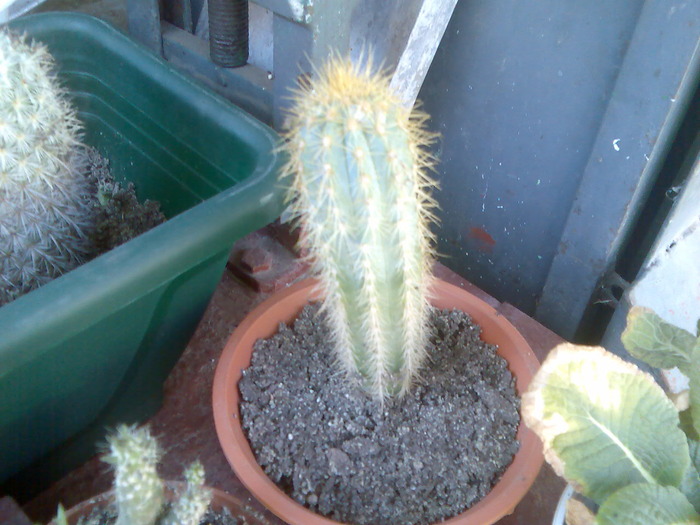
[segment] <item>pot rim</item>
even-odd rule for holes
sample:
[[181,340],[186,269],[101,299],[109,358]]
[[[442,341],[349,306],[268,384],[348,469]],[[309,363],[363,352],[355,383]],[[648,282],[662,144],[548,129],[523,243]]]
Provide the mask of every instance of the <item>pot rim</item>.
[[[114,490],[113,489],[101,493],[77,504],[66,510],[66,516],[68,523],[72,525],[80,518],[88,515],[95,507],[111,504],[114,497]],[[212,491],[212,499],[210,503],[210,508],[217,511],[225,507],[232,512],[243,512],[246,518],[252,519],[255,517],[249,512],[245,511],[245,505],[239,498],[221,490],[207,485],[206,488]],[[175,491],[182,492],[186,486],[186,482],[165,480],[166,497],[171,498]],[[55,518],[49,522],[49,525],[56,525]]]
[[[255,340],[268,337],[275,333],[280,322],[293,319],[307,302],[317,300],[320,294],[315,279],[305,279],[271,296],[251,311],[234,331],[225,346],[216,369],[213,387],[213,409],[216,429],[220,444],[229,463],[237,476],[250,492],[270,510],[291,525],[336,525],[340,523],[315,513],[293,500],[269,479],[258,464],[242,429],[238,403],[238,381],[249,362]],[[435,278],[431,288],[431,303],[440,308],[452,308],[456,303],[482,327],[482,339],[489,343],[499,344],[498,353],[507,359],[509,368],[516,378],[516,391],[522,396],[540,364],[529,345],[510,322],[492,307],[466,290]],[[534,433],[526,427],[521,417],[516,436],[521,445],[511,464],[487,496],[463,513],[444,521],[442,525],[490,524],[511,513],[533,483],[544,461],[540,441]],[[286,314],[280,314],[281,304],[286,308]]]

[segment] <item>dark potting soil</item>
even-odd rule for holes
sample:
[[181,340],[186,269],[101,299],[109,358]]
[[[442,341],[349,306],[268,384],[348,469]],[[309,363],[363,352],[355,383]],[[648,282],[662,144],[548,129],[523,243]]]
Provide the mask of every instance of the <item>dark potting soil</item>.
[[519,400],[505,360],[479,338],[480,330],[464,312],[434,310],[431,317],[432,335],[429,346],[429,361],[419,381],[403,399],[379,405],[336,368],[328,331],[316,305],[306,306],[292,327],[281,325],[276,336],[256,342],[251,364],[240,381],[242,424],[257,460],[269,477],[293,499],[322,515],[341,522],[362,525],[433,524],[463,512],[488,494],[510,463],[519,446],[515,438],[519,419]]
[[125,187],[114,180],[109,167],[109,161],[93,148],[86,146],[87,166],[86,175],[90,182],[91,192],[89,198],[94,215],[94,228],[91,233],[91,238],[94,250],[93,257],[103,254],[137,236],[164,222],[166,218],[160,209],[160,204],[156,201],[146,200],[140,201],[135,192],[134,185],[130,181]]

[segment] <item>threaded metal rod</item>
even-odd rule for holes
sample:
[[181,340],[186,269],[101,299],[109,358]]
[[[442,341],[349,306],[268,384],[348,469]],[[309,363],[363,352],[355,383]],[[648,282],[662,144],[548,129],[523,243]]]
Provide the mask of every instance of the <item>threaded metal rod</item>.
[[208,0],[210,54],[211,60],[216,64],[223,67],[239,67],[246,64],[249,56],[248,43],[248,0]]

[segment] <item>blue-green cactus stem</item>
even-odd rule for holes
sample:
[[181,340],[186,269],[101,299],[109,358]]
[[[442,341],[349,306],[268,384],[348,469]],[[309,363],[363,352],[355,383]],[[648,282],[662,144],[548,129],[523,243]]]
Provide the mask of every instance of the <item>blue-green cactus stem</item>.
[[301,243],[309,252],[324,291],[324,307],[329,314],[340,360],[351,373],[358,372],[368,389],[378,398],[404,394],[424,361],[432,252],[429,225],[433,203],[428,191],[434,183],[425,175],[431,161],[424,148],[433,137],[423,129],[424,116],[404,109],[390,90],[386,77],[372,74],[370,66],[358,68],[343,60],[334,60],[319,74],[319,78],[308,88],[297,93],[287,143],[290,161],[286,172],[294,176],[290,195],[302,230]]

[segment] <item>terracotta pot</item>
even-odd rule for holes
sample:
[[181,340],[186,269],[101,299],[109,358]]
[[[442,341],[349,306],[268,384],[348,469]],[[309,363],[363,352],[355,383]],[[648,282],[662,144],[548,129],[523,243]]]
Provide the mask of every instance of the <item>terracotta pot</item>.
[[[241,517],[246,519],[245,523],[252,525],[267,525],[267,523],[262,521],[253,514],[252,511],[246,509],[245,504],[239,499],[220,490],[213,488],[209,488],[213,494],[212,501],[210,505],[215,512],[227,507],[234,517]],[[100,507],[108,505],[112,503],[114,495],[113,491],[109,491],[82,502],[65,512],[69,525],[75,525],[81,517],[87,517],[96,507]],[[171,499],[176,490],[179,494],[185,488],[185,484],[181,482],[166,482],[166,497]],[[49,525],[56,525],[55,520],[49,523]]]
[[[257,339],[270,337],[277,331],[279,323],[293,320],[307,302],[317,299],[314,289],[315,280],[304,280],[274,295],[254,309],[235,330],[224,349],[215,374],[213,390],[213,409],[218,437],[226,457],[240,480],[265,506],[290,525],[331,525],[337,522],[314,513],[289,497],[268,478],[256,461],[240,423],[238,382],[244,369],[249,366],[254,343]],[[482,338],[485,342],[498,345],[498,353],[509,362],[509,368],[516,378],[516,391],[522,395],[540,365],[528,344],[515,328],[489,305],[461,288],[439,280],[434,284],[432,305],[441,308],[457,308],[469,314],[482,327]],[[512,463],[497,484],[487,496],[467,511],[442,523],[446,525],[487,525],[512,512],[534,481],[543,461],[540,440],[521,422],[516,434],[521,445]]]

